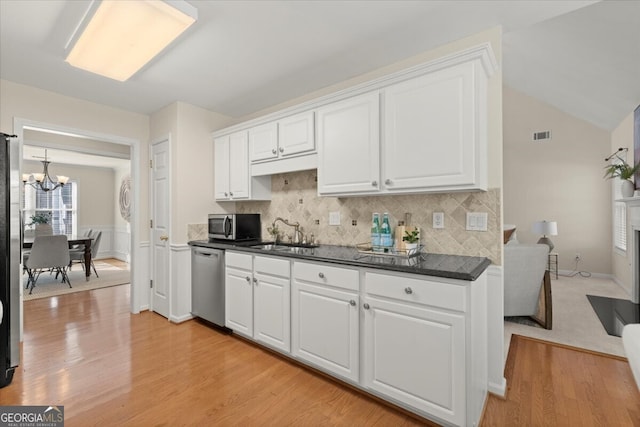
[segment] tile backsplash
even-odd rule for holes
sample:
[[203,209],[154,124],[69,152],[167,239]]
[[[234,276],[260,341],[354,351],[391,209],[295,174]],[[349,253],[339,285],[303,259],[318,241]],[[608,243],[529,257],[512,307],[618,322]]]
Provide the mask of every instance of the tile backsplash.
[[[313,234],[319,243],[351,246],[369,241],[372,212],[389,212],[392,230],[399,220],[404,220],[406,213],[411,213],[412,225],[420,227],[422,242],[427,252],[460,255],[483,256],[500,265],[501,226],[499,189],[491,189],[486,192],[464,192],[410,195],[378,196],[341,198],[331,197],[321,197],[317,195],[316,170],[272,175],[272,201],[236,202],[237,213],[260,213],[262,217],[262,239],[270,238],[267,229],[276,217],[281,217],[293,222],[299,222],[303,233],[308,236]],[[466,231],[466,212],[486,212],[488,216],[488,232]],[[433,229],[432,212],[444,212],[444,229]],[[329,225],[329,212],[340,212],[340,226]],[[293,230],[279,223],[279,229],[288,235]]]

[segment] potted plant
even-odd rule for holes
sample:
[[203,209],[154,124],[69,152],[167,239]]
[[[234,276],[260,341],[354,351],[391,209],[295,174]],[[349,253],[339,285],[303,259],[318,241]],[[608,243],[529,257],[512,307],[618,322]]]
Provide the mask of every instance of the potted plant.
[[606,169],[604,177],[608,179],[619,178],[622,180],[621,187],[621,193],[625,198],[634,196],[634,184],[631,180],[636,173],[640,170],[640,162],[636,163],[633,167],[622,160],[620,163],[612,164],[606,167]]
[[420,233],[417,227],[410,231],[405,229],[405,233],[402,239],[405,243],[405,247],[408,255],[413,252],[417,250],[418,245],[420,238]]
[[276,244],[279,243],[280,239],[280,232],[277,226],[273,225],[272,227],[268,227],[267,229],[268,233],[272,236],[272,238]]

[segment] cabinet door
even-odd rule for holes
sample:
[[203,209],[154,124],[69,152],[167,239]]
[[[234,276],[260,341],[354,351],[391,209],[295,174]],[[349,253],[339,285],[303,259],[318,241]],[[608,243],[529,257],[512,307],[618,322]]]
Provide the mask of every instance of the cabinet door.
[[253,128],[249,130],[249,136],[250,158],[252,162],[273,159],[278,157],[278,126],[276,122],[272,122],[259,126]]
[[228,167],[229,173],[229,193],[231,199],[248,199],[250,193],[249,178],[248,138],[246,130],[229,135],[229,163]]
[[263,274],[255,273],[254,294],[254,338],[257,340],[282,350],[286,352],[290,352],[290,279]]
[[306,112],[279,120],[278,125],[278,144],[279,156],[284,157],[315,150],[314,123],[314,112]]
[[229,195],[229,136],[225,136],[214,139],[214,195],[216,200],[228,200],[230,196]]
[[385,134],[383,146],[383,181],[386,191],[405,190],[435,189],[478,188],[483,180],[478,176],[479,170],[476,162],[486,161],[486,154],[481,153],[476,128],[480,115],[476,116],[476,102],[474,96],[473,64],[463,64],[384,88],[384,124]]
[[250,338],[253,338],[253,296],[252,275],[250,271],[226,267],[225,272],[225,325],[236,332]]
[[464,316],[413,305],[398,303],[366,296],[365,300],[364,321],[364,385],[369,388],[425,412],[457,425],[463,425],[465,421],[465,353]]
[[356,293],[345,292],[298,282],[294,280],[292,298],[292,352],[297,357],[312,363],[322,369],[350,380],[357,382],[359,377],[359,323],[358,306],[359,299]]
[[380,162],[379,145],[379,93],[376,91],[322,107],[317,110],[318,130],[318,191],[320,195],[341,194],[376,193],[379,189]]

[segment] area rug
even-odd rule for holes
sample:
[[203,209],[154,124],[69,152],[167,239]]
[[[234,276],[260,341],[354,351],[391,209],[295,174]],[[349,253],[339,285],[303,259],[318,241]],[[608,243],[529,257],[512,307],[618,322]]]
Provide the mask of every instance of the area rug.
[[130,271],[127,269],[122,269],[107,263],[99,261],[93,261],[100,277],[98,279],[93,272],[89,281],[86,281],[84,270],[78,266],[74,266],[73,270],[68,273],[71,284],[71,289],[67,283],[61,283],[59,279],[55,279],[55,274],[42,273],[37,281],[32,294],[26,289],[24,289],[27,283],[27,274],[23,275],[23,298],[25,301],[89,290],[102,288],[130,283]]

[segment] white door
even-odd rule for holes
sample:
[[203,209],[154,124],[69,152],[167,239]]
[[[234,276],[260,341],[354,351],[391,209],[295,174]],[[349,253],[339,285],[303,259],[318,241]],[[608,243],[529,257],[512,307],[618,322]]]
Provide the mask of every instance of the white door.
[[249,199],[249,163],[248,140],[247,131],[242,131],[230,135],[229,138],[229,194],[231,199]]
[[363,193],[374,193],[380,190],[379,116],[379,91],[372,92],[322,107],[317,110],[318,154],[318,194]]
[[170,252],[169,248],[170,220],[170,153],[169,140],[165,139],[152,145],[151,161],[152,189],[151,193],[152,203],[152,210],[151,214],[152,224],[151,230],[152,262],[152,277],[153,282],[151,306],[152,310],[168,318],[170,311]]
[[253,338],[253,295],[252,272],[250,271],[227,267],[225,274],[225,326],[231,329],[235,332],[250,338]]
[[310,285],[294,281],[292,297],[292,353],[296,356],[312,363],[335,374],[357,382],[359,377],[359,329],[358,298],[357,294],[323,287]]
[[457,425],[463,425],[465,421],[465,355],[464,316],[420,307],[367,297],[363,304],[365,316],[364,359],[365,386]]
[[273,159],[278,157],[278,130],[276,121],[249,129],[250,158],[252,162],[263,160]]
[[384,125],[385,133],[383,154],[384,184],[387,190],[432,188],[471,185],[476,181],[476,159],[479,155],[475,130],[476,114],[473,79],[473,64],[463,64],[384,88]]
[[227,200],[230,198],[229,193],[229,168],[230,164],[229,153],[229,135],[214,139],[214,195],[216,200]]
[[254,338],[259,341],[280,349],[288,353],[290,350],[290,279],[263,274],[258,273],[254,273]]
[[278,134],[279,154],[283,157],[314,150],[315,148],[314,125],[314,113],[311,111],[280,119],[278,123]]

